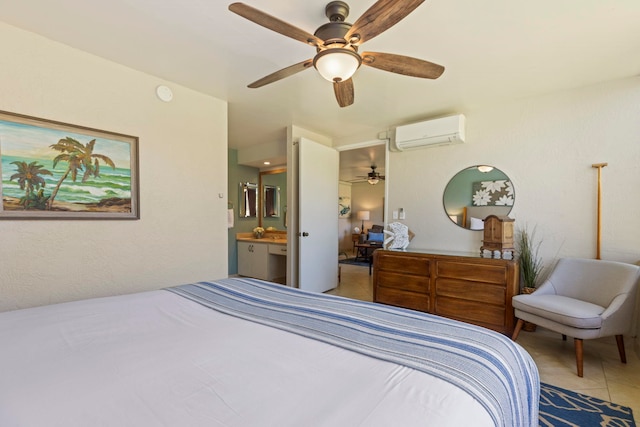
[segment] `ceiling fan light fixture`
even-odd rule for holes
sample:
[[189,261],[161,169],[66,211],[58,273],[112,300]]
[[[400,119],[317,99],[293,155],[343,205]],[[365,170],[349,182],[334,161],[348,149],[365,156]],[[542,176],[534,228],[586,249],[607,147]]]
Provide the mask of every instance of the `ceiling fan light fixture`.
[[319,52],[314,58],[313,64],[323,78],[331,82],[338,82],[345,81],[351,78],[361,64],[361,59],[359,55],[352,50],[344,48],[330,48]]
[[477,166],[478,171],[482,172],[483,173],[487,173],[493,170],[494,169],[492,166],[484,165],[481,165]]
[[375,178],[371,177],[369,178],[368,178],[367,182],[372,185],[378,184],[379,180],[376,176]]

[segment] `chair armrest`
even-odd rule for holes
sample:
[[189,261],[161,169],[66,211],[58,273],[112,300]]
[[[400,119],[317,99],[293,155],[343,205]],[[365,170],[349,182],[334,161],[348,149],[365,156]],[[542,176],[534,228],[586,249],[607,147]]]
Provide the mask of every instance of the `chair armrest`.
[[605,310],[601,315],[603,320],[608,318],[615,313],[619,311],[628,298],[628,294],[621,294],[616,296]]
[[616,296],[601,315],[602,321],[602,332],[601,336],[615,335],[627,333],[631,325],[634,307],[634,300],[629,293],[624,293]]
[[537,288],[536,287],[535,293],[538,295],[556,295],[557,293],[555,288],[551,282],[547,280],[542,285]]

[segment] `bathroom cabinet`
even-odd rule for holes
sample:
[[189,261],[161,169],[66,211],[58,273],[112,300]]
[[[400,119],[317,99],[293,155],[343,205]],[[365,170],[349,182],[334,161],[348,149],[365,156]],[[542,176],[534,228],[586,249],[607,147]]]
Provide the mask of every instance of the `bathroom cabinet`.
[[286,244],[270,243],[265,239],[263,243],[257,239],[249,241],[242,241],[238,240],[238,274],[242,276],[252,277],[264,280],[281,282],[286,275]]

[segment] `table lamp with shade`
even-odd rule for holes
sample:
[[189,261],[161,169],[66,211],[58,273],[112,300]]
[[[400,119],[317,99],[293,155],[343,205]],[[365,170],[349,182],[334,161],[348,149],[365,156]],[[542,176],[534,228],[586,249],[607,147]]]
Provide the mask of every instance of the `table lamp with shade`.
[[362,221],[361,234],[365,234],[364,221],[367,220],[367,222],[370,218],[370,211],[358,211],[357,214],[357,219]]

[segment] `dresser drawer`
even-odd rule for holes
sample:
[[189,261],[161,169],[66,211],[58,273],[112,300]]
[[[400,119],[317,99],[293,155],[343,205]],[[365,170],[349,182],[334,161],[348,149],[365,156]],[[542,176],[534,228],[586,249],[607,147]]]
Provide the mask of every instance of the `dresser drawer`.
[[436,265],[437,277],[444,277],[453,278],[470,281],[484,282],[498,284],[505,284],[507,280],[507,272],[505,267],[501,265],[487,265],[476,263],[452,262],[439,260]]
[[485,303],[446,297],[437,297],[433,313],[444,316],[474,323],[486,324],[501,327],[505,326],[505,311],[504,307],[495,306]]
[[404,274],[399,272],[383,271],[378,271],[376,274],[376,287],[392,288],[404,291],[409,291],[424,294],[428,294],[430,281],[428,277]]
[[398,290],[399,289],[380,287],[376,289],[375,302],[413,309],[415,310],[428,312],[430,308],[429,305],[429,299],[428,295]]
[[381,252],[375,260],[375,267],[378,269],[389,269],[408,274],[413,274],[428,277],[430,274],[430,260],[426,258],[398,255],[389,256],[389,255]]
[[435,286],[437,298],[442,296],[474,301],[481,303],[491,304],[503,307],[505,303],[506,290],[504,286],[477,282],[469,282],[457,279],[441,278],[437,278]]

